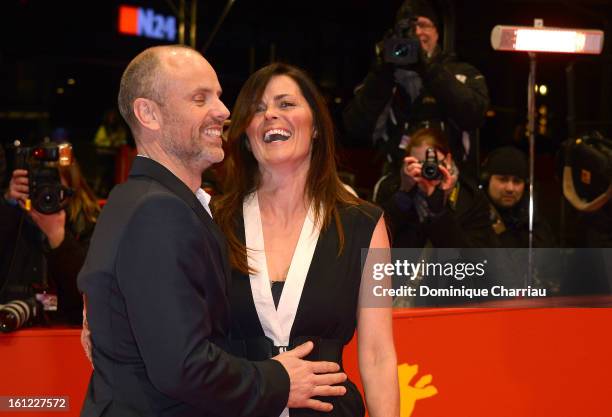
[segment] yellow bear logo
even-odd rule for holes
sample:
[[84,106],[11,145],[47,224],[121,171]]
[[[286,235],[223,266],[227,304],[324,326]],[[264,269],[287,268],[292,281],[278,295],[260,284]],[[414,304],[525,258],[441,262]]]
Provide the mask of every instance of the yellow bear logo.
[[433,378],[431,374],[423,375],[414,385],[410,385],[411,380],[418,374],[418,365],[410,365],[405,363],[398,366],[398,375],[400,391],[400,417],[410,417],[414,410],[415,404],[417,400],[431,397],[437,394],[438,392],[437,388],[431,384]]

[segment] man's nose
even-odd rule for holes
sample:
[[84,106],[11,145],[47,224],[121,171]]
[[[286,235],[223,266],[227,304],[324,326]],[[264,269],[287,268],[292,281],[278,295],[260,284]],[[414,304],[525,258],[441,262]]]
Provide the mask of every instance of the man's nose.
[[511,193],[515,192],[516,187],[515,186],[512,181],[508,181],[505,185],[504,189],[505,189],[506,192]]
[[219,99],[217,105],[213,112],[215,112],[214,117],[217,119],[223,121],[228,119],[230,115],[230,112],[223,102]]

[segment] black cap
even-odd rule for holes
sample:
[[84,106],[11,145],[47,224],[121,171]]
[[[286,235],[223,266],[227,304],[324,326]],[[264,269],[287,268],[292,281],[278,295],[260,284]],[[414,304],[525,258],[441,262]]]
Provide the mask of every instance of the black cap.
[[483,167],[483,172],[487,175],[512,175],[527,181],[528,179],[528,161],[526,155],[520,150],[511,146],[508,146],[499,148],[491,152],[485,161]]
[[406,0],[402,5],[398,11],[396,18],[396,20],[400,20],[405,18],[411,15],[415,17],[423,16],[431,20],[434,25],[440,30],[440,22],[438,14],[435,9],[431,2],[427,0]]

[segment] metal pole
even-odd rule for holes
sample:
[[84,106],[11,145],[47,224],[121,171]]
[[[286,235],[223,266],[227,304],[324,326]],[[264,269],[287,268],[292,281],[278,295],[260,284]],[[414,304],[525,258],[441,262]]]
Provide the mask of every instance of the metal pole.
[[[575,70],[574,61],[567,65],[565,69],[566,75],[567,105],[567,113],[568,137],[572,139],[576,138],[576,118],[575,95]],[[568,206],[565,198],[562,194],[561,198],[560,231],[560,246],[565,248],[567,241],[567,226]],[[563,155],[564,163],[565,161],[565,155]]]
[[531,285],[533,282],[533,237],[534,211],[534,171],[535,149],[535,129],[536,107],[535,98],[536,54],[529,51],[530,67],[528,85],[528,122],[529,144],[529,220],[528,224],[529,234],[528,259],[528,272],[526,278],[527,280],[526,285]]
[[191,0],[190,26],[190,46],[195,49],[196,45],[196,41],[197,19],[197,0]]
[[229,12],[235,0],[228,0],[228,2],[220,17],[215,26],[204,46],[202,49],[202,54],[205,54],[207,50],[224,20]]

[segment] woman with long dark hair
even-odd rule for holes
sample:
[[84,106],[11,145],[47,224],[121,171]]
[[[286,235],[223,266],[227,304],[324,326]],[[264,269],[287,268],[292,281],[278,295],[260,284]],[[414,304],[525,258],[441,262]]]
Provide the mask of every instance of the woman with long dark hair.
[[[368,308],[360,291],[362,274],[361,265],[361,248],[388,248],[389,244],[381,210],[353,196],[341,182],[336,171],[333,125],[324,100],[313,82],[301,69],[276,62],[263,68],[249,78],[238,96],[228,134],[227,177],[223,195],[214,205],[214,217],[228,239],[233,273],[230,297],[233,325],[232,335],[235,352],[252,360],[266,359],[308,340],[314,341],[315,347],[308,359],[341,362],[343,349],[357,330],[360,369],[370,416],[399,416],[396,356],[393,343],[390,308]],[[346,416],[364,416],[363,401],[354,383],[346,381],[347,392],[343,397],[327,398],[335,407],[330,414],[300,409],[285,410],[282,415],[301,416],[325,415]]]

